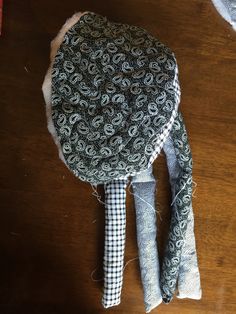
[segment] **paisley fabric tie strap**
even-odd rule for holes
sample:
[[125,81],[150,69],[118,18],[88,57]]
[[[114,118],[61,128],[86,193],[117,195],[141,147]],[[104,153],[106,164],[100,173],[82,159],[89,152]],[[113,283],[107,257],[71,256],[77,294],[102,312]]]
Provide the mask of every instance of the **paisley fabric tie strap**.
[[179,166],[179,172],[177,177],[172,179],[174,182],[174,192],[172,204],[173,204],[172,209],[170,225],[170,229],[163,261],[161,276],[161,286],[163,297],[163,301],[168,304],[172,299],[175,292],[181,258],[182,249],[185,242],[185,235],[186,233],[189,213],[191,209],[192,199],[192,157],[186,131],[183,120],[182,115],[178,113],[170,133],[170,138],[173,144],[177,161]]
[[[178,279],[178,291],[177,298],[185,298],[200,299],[201,297],[200,275],[199,272],[197,259],[196,246],[194,232],[194,220],[192,204],[191,205],[187,222],[187,227],[185,237],[185,241],[182,250]],[[181,169],[177,159],[173,143],[171,139],[172,138],[168,138],[163,147],[164,151],[166,155],[167,163],[173,199],[173,201],[176,194],[175,190],[176,188],[175,183],[180,173]],[[173,206],[175,206],[176,203],[174,202]]]
[[152,165],[151,167],[132,178],[132,186],[133,188],[136,216],[137,240],[139,252],[139,260],[144,296],[145,309],[147,313],[157,306],[162,302],[162,296],[160,286],[160,270],[158,253],[157,240],[156,242],[157,235],[155,201],[156,181],[152,173]]
[[177,298],[189,298],[198,300],[201,299],[202,293],[200,279],[200,275],[198,265],[194,232],[194,220],[193,211],[191,207],[188,219],[188,223],[185,237],[185,241],[182,252],[181,257],[179,273],[178,280],[178,289]]
[[[195,241],[193,226],[194,222],[192,205],[191,200],[191,190],[188,188],[192,181],[191,175],[192,163],[191,155],[183,120],[179,112],[169,137],[165,142],[163,148],[166,156],[172,193],[173,197],[172,222],[169,234],[169,240],[166,249],[161,278],[161,282],[159,282],[159,275],[160,271],[156,239],[155,190],[156,183],[152,171],[152,167],[133,177],[132,181],[137,219],[137,237],[139,252],[140,265],[144,295],[145,308],[147,312],[158,305],[162,299],[160,289],[161,286],[164,302],[168,303],[172,298],[177,286],[178,288],[178,293],[177,297],[181,298],[186,297],[200,300],[201,296],[200,278],[197,260]],[[173,214],[177,218],[174,224]],[[169,299],[165,297],[167,290]],[[178,242],[182,238],[183,242]],[[188,209],[189,214],[185,213]],[[182,227],[186,226],[186,230]]]

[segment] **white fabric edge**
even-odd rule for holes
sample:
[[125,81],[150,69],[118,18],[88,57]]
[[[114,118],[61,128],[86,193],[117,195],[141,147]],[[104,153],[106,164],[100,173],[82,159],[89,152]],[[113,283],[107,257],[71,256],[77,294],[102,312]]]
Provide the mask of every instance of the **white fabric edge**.
[[222,2],[223,1],[217,0],[212,0],[213,4],[218,12],[227,22],[231,24],[234,30],[236,31],[236,23],[232,20],[227,8]]
[[175,296],[179,299],[186,299],[184,298],[199,300],[202,298],[202,290],[200,290],[199,294],[194,294],[196,293],[190,294],[181,294]]

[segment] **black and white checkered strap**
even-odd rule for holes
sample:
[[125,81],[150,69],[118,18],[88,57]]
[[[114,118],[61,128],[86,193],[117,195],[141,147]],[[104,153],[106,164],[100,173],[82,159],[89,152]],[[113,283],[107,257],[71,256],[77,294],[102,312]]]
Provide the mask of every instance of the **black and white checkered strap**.
[[120,303],[121,292],[123,280],[123,269],[124,261],[126,221],[126,187],[129,180],[123,179],[125,180],[114,180],[104,185],[105,195],[105,236],[104,259],[103,265],[104,271],[104,290],[102,302],[103,306],[106,308],[116,305]]

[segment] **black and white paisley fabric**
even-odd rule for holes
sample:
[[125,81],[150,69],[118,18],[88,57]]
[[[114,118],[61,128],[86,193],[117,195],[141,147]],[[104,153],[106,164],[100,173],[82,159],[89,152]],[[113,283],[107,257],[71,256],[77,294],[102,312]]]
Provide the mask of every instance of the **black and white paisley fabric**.
[[185,241],[185,235],[187,228],[188,218],[192,203],[192,157],[184,122],[181,114],[179,111],[174,123],[170,135],[170,139],[172,140],[180,171],[175,182],[175,194],[173,197],[173,203],[171,216],[170,229],[161,272],[161,286],[164,303],[169,303],[172,299],[175,292],[181,258],[182,249]]
[[[172,142],[175,156],[178,163],[178,173],[174,178],[174,182],[172,182],[174,186],[173,204],[171,216],[171,221],[168,239],[166,246],[161,272],[161,276],[160,285],[162,298],[165,303],[169,303],[172,299],[177,287],[177,280],[180,273],[180,269],[183,247],[186,242],[186,232],[188,225],[190,211],[192,210],[192,157],[186,131],[181,113],[178,112],[173,124],[168,140]],[[145,305],[147,312],[155,305],[157,300],[150,298],[157,294],[154,289],[158,289],[159,282],[156,282],[156,286],[151,280],[151,276],[149,283],[146,277],[142,277],[143,288],[145,293]],[[152,260],[151,257],[155,252],[151,249],[149,255],[144,256],[147,246],[143,241],[139,243],[139,250],[140,264],[144,268],[143,272],[147,269],[146,265],[149,265],[149,269],[153,274],[158,270],[150,266],[150,261],[157,262],[157,260]],[[145,231],[145,237],[148,237],[150,242],[150,237],[153,233],[154,228],[150,234],[145,222],[137,221],[137,237],[140,239]],[[113,196],[113,204],[120,203],[120,195],[123,190],[123,180],[113,180],[112,182],[116,187],[116,192]],[[144,176],[139,190],[135,191],[135,196],[136,200],[144,200],[143,196],[141,191],[145,190],[146,178]],[[195,277],[194,281],[197,285],[196,290],[199,296],[200,279]],[[154,195],[150,192],[148,204]],[[117,270],[115,269],[110,272],[116,274]],[[182,267],[184,262],[182,260]],[[164,148],[165,151],[165,143]]]
[[[156,235],[154,212],[150,213],[147,225],[145,209],[141,212],[140,204],[136,201],[137,223],[137,235],[139,243],[139,254],[147,313],[160,303],[162,298],[165,303],[172,301],[178,279],[183,288],[181,292],[186,291],[186,270],[191,271],[181,258],[189,248],[194,252],[193,241],[183,250],[187,232],[190,226],[192,209],[191,205],[192,183],[192,158],[183,119],[178,110],[180,99],[180,91],[178,79],[178,68],[174,54],[164,45],[142,28],[125,24],[109,22],[107,18],[91,12],[87,12],[81,16],[78,22],[66,32],[62,43],[56,54],[51,73],[52,83],[51,103],[52,117],[65,162],[70,170],[80,179],[91,183],[91,185],[104,184],[106,198],[105,219],[104,274],[104,289],[102,303],[105,308],[119,304],[121,295],[125,246],[125,235],[126,215],[125,204],[127,177],[139,174],[144,181],[143,173],[150,167],[159,154],[163,144],[168,162],[167,141],[173,143],[171,148],[178,168],[178,175],[169,174],[172,181],[173,203],[169,234],[161,271],[161,279],[159,283],[159,266],[158,255],[154,248],[150,255],[150,231],[152,238],[152,243],[155,248]],[[155,201],[154,180],[151,187],[146,189],[153,196],[145,195],[150,200]],[[199,297],[200,293],[200,277],[194,276],[198,291],[193,295]],[[137,200],[144,191],[144,185],[140,185],[135,196]],[[197,266],[196,258],[190,262]],[[170,157],[168,166],[173,163]]]
[[95,184],[100,184],[123,176],[132,175],[146,169],[155,150],[158,137],[163,133],[179,103],[176,97],[176,86],[178,82],[176,75],[176,60],[174,54],[164,45],[142,28],[125,24],[110,22],[107,18],[94,13],[88,12],[67,32],[55,58],[52,71],[52,117],[67,165],[74,174],[82,180]]

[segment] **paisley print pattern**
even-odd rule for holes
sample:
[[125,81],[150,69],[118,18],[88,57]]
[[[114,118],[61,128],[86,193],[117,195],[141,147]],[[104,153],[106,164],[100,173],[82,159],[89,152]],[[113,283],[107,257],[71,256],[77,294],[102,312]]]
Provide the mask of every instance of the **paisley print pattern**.
[[156,181],[152,173],[154,171],[152,166],[145,171],[137,175],[132,178],[132,186],[134,193],[134,200],[136,216],[136,221],[137,241],[139,253],[139,261],[144,297],[145,310],[147,314],[155,307],[162,302],[162,295],[159,282],[160,282],[160,272],[158,251],[157,238],[156,211],[155,212],[156,185]]
[[55,58],[52,71],[52,117],[61,146],[64,157],[69,167],[78,178],[93,184],[100,184],[145,170],[148,166],[152,153],[156,148],[156,138],[162,134],[164,126],[168,124],[179,103],[175,95],[176,75],[176,62],[174,54],[164,45],[142,28],[125,24],[109,22],[106,17],[90,12],[83,15],[77,23],[67,32]]
[[173,145],[180,170],[175,182],[175,194],[173,200],[173,204],[171,216],[170,229],[165,251],[161,273],[161,285],[163,300],[165,303],[169,303],[172,299],[175,292],[181,259],[182,250],[185,240],[185,236],[188,223],[188,217],[192,207],[192,157],[184,122],[181,114],[179,111],[170,133],[170,138],[173,143]]
[[106,216],[104,258],[104,281],[103,306],[108,307],[119,304],[123,278],[123,264],[125,241],[125,192],[127,181],[123,179],[141,173],[142,181],[148,178],[143,174],[152,164],[160,152],[161,148],[170,140],[173,146],[175,161],[179,166],[177,175],[172,177],[174,184],[173,202],[170,229],[161,271],[161,278],[159,282],[159,264],[156,240],[155,211],[146,212],[146,203],[142,209],[140,205],[138,195],[147,192],[142,199],[154,202],[155,182],[134,183],[139,187],[136,194],[137,232],[140,262],[144,291],[146,311],[149,311],[163,301],[167,303],[172,300],[176,287],[177,279],[185,286],[186,279],[181,268],[181,259],[185,253],[183,249],[189,224],[191,211],[192,175],[192,159],[186,132],[181,114],[177,111],[180,100],[180,93],[178,79],[178,70],[174,54],[169,49],[140,27],[110,22],[104,17],[90,12],[83,15],[77,23],[66,33],[55,58],[51,74],[52,80],[51,115],[63,153],[64,161],[77,177],[92,184],[104,183],[106,199]]

